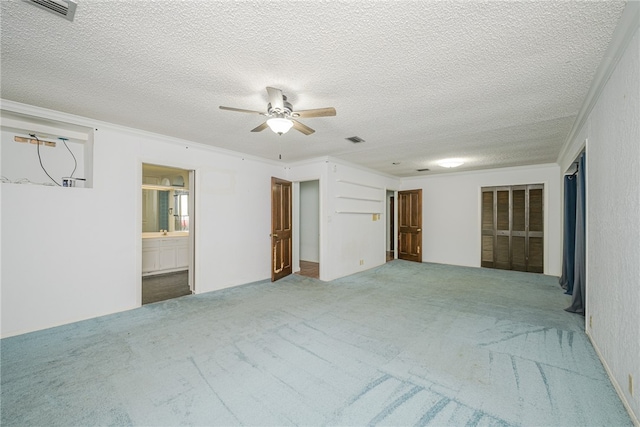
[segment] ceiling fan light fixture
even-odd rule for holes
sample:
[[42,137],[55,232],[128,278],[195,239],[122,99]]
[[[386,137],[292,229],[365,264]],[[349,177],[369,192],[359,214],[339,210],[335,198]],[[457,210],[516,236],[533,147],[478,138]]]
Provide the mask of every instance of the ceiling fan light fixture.
[[292,121],[288,119],[280,117],[274,117],[276,118],[271,118],[267,120],[267,124],[272,131],[280,135],[286,133],[290,130],[293,125]]
[[459,159],[445,159],[438,162],[438,165],[442,167],[449,168],[453,168],[461,166],[464,162],[463,160]]

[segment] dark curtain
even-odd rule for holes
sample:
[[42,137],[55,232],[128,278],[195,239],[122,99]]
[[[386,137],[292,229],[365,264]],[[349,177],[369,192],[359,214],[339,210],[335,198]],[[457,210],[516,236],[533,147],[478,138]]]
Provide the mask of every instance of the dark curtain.
[[585,152],[579,157],[578,170],[576,177],[576,211],[575,236],[574,280],[571,305],[564,310],[585,315],[586,255],[585,247],[586,229],[585,219],[586,209],[586,187]]
[[562,275],[559,282],[562,288],[566,290],[566,294],[572,295],[574,282],[575,248],[576,201],[576,185],[577,179],[575,174],[564,177],[564,225],[563,248],[563,256]]

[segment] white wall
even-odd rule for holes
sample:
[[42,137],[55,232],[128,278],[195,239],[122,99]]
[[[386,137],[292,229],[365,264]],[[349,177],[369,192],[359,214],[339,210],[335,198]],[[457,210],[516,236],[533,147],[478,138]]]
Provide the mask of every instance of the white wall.
[[[180,141],[126,129],[77,117],[65,116],[67,120],[95,128],[94,141],[93,188],[64,188],[2,183],[2,318],[1,333],[4,337],[138,307],[141,303],[141,187],[143,162],[196,170],[195,285],[199,293],[264,279],[270,277],[270,177],[286,175],[283,167]],[[3,106],[46,117],[50,111],[4,102]]]
[[313,262],[319,262],[319,232],[320,208],[319,180],[300,182],[300,226],[299,230],[300,242],[300,259]]
[[[398,190],[400,180],[348,163],[329,158],[323,158],[290,166],[289,178],[294,181],[306,181],[310,179],[319,179],[320,197],[320,279],[327,281],[378,266],[385,262],[386,240],[385,234],[386,212],[386,189]],[[358,200],[349,196],[377,199],[376,201]],[[373,221],[373,210],[381,215],[378,220]]]
[[[636,422],[640,417],[640,168],[640,40],[636,20],[634,35],[592,109],[583,128],[578,131],[572,146],[581,147],[586,137],[587,211],[587,242],[586,319],[592,318],[592,326],[586,321],[587,331],[619,393],[635,416]],[[635,396],[631,395],[628,388],[628,375],[634,378]],[[571,163],[572,157],[560,159],[563,164]]]
[[561,272],[561,236],[560,171],[558,165],[552,164],[532,167],[521,167],[428,176],[402,180],[402,190],[423,189],[423,262],[430,262],[466,266],[479,267],[481,262],[481,188],[487,186],[530,184],[544,183],[545,187],[545,207],[544,274],[559,276]]
[[[325,233],[327,244],[325,248],[326,263],[331,269],[325,272],[324,280],[330,280],[381,265],[386,262],[386,189],[397,190],[400,184],[399,180],[369,171],[344,163],[333,160],[327,163],[327,184],[326,191],[327,201],[324,213],[327,229]],[[377,199],[377,202],[372,202],[347,199],[351,195]],[[373,220],[373,212],[379,213],[378,220]]]

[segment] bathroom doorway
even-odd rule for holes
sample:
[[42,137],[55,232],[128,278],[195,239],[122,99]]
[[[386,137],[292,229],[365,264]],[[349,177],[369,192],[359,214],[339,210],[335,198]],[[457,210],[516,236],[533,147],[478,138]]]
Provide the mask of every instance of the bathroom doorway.
[[144,163],[142,169],[142,289],[142,305],[193,294],[194,290],[193,270],[194,188],[194,171]]

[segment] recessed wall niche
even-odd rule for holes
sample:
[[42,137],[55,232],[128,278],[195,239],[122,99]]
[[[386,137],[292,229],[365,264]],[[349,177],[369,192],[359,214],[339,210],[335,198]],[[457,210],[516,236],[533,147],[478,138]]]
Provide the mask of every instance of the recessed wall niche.
[[2,110],[0,114],[1,122],[1,170],[3,183],[16,184],[42,185],[56,187],[93,188],[93,128]]

